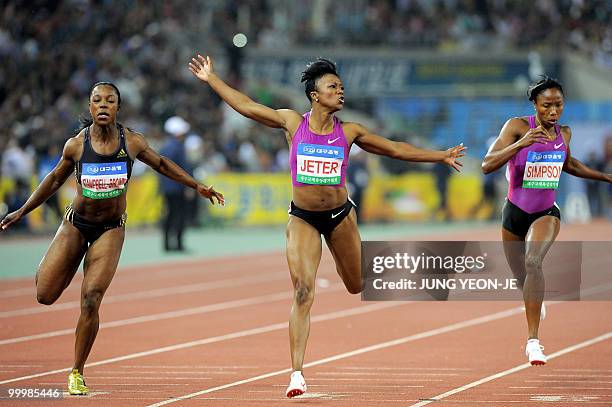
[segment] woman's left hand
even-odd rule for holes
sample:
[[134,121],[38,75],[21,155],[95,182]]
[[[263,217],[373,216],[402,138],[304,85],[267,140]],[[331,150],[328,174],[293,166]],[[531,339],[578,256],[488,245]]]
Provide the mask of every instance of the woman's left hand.
[[214,197],[217,201],[221,206],[225,203],[223,194],[219,192],[215,191],[212,185],[208,187],[204,185],[198,184],[197,191],[199,195],[210,200],[213,205],[215,204]]
[[446,157],[442,161],[442,162],[460,172],[461,168],[464,165],[459,161],[457,159],[465,156],[465,150],[468,148],[464,146],[462,142],[461,144],[447,150],[446,151]]

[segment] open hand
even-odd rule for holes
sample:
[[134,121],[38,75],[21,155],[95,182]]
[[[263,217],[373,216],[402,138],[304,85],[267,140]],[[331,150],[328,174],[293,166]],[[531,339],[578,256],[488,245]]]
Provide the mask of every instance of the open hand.
[[1,232],[7,229],[14,224],[20,221],[22,217],[22,215],[18,210],[7,215],[0,222],[0,232]]
[[197,191],[199,195],[210,200],[213,205],[215,204],[214,197],[220,205],[224,205],[224,197],[221,193],[214,190],[213,186],[206,187],[205,185],[199,184],[197,188]]
[[199,54],[197,54],[197,58],[192,58],[189,64],[189,70],[199,79],[205,82],[208,82],[210,75],[214,73],[212,60],[208,55],[206,58]]
[[465,150],[468,148],[463,146],[463,142],[461,144],[446,150],[446,157],[441,161],[451,167],[460,173],[461,167],[464,165],[459,161],[457,159],[465,156]]

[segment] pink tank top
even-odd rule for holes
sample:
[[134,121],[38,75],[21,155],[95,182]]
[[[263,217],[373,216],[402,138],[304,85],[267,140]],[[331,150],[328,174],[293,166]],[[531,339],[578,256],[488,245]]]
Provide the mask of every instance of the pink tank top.
[[[543,211],[553,206],[555,202],[555,192],[558,186],[560,177],[567,153],[567,148],[564,142],[559,126],[555,125],[555,130],[557,137],[545,144],[535,143],[518,151],[508,162],[509,185],[508,194],[508,200],[529,214]],[[529,122],[530,128],[536,128],[535,116],[529,116]]]
[[303,115],[304,119],[293,136],[290,157],[290,166],[293,186],[322,185],[339,188],[345,186],[346,172],[349,159],[349,149],[340,120],[334,117],[334,126],[331,133],[324,135],[314,134],[309,128],[310,111]]

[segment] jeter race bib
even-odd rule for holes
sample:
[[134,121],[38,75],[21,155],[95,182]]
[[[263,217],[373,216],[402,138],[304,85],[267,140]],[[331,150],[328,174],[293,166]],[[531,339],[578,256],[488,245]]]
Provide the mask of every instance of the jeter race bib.
[[565,159],[565,151],[553,151],[541,152],[529,151],[527,159],[523,179],[522,188],[549,189],[554,189],[558,188],[559,181]]
[[125,191],[125,185],[128,181],[127,166],[126,162],[117,162],[115,163],[83,163],[81,176],[82,194],[83,196],[94,199],[104,199],[117,197]]
[[344,147],[299,143],[297,153],[297,166],[296,181],[301,183],[319,185],[339,185],[341,182],[341,168],[344,157]]

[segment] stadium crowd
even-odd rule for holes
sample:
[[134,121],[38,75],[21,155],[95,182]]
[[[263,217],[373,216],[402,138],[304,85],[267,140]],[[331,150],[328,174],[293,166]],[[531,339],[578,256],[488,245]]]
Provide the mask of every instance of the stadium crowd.
[[55,163],[66,139],[78,126],[78,117],[87,113],[87,98],[91,85],[97,81],[111,80],[121,89],[123,102],[119,121],[145,134],[155,147],[164,144],[164,124],[171,116],[180,116],[190,124],[191,134],[186,138],[187,156],[193,170],[202,174],[221,171],[285,171],[288,165],[285,139],[236,116],[206,87],[197,87],[186,67],[186,61],[195,49],[226,55],[228,80],[264,103],[273,106],[287,106],[290,102],[273,94],[265,84],[242,84],[239,70],[241,54],[230,42],[234,33],[244,32],[252,45],[264,48],[329,45],[336,46],[372,46],[381,44],[409,49],[427,48],[437,50],[518,49],[566,46],[588,54],[599,64],[612,70],[612,4],[605,0],[436,0],[375,0],[288,2],[281,0],[138,1],[134,0],[60,0],[54,1],[6,1],[0,12],[0,178],[11,179],[17,184],[16,200],[26,195],[32,175],[43,176]]

